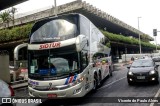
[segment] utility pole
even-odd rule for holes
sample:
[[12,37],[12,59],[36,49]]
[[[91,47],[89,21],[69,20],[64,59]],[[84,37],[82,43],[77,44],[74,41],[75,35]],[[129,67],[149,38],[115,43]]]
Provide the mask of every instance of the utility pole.
[[54,0],[55,9],[54,10],[55,16],[57,16],[57,7],[56,0]]
[[155,35],[155,39],[156,47],[156,52],[157,50],[157,42],[156,37]]
[[160,32],[160,31],[157,31],[157,29],[153,29],[153,36],[155,36],[156,49],[157,52],[157,39],[156,41],[157,32]]
[[[139,52],[141,55],[141,44],[140,33],[139,34]],[[142,17],[138,17],[138,30],[140,30],[139,25],[139,18],[140,18]]]

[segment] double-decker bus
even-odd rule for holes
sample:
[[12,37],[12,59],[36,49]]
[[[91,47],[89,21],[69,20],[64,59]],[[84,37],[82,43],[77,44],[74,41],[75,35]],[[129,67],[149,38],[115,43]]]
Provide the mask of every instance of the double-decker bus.
[[28,52],[28,81],[29,95],[32,97],[81,97],[88,93],[88,92],[92,90],[96,90],[98,86],[100,86],[103,79],[107,76],[112,74],[112,63],[111,59],[110,48],[106,46],[110,42],[93,23],[87,18],[83,14],[68,14],[44,19],[39,21],[35,23],[33,27],[29,38],[29,42],[27,46]]

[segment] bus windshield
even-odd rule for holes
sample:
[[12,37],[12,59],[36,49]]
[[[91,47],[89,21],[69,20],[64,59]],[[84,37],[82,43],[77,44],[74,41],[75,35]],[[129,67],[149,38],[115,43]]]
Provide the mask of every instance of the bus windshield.
[[75,74],[79,72],[79,66],[78,57],[78,53],[70,53],[60,54],[62,53],[55,54],[51,53],[51,50],[41,50],[37,51],[29,51],[29,76],[33,78],[31,79],[38,79],[36,78],[45,79],[55,79],[68,76],[72,74]]
[[72,38],[74,38],[77,34],[77,17],[62,17],[64,18],[54,19],[50,20],[42,21],[39,22],[34,25],[31,33],[30,43],[43,42],[57,41],[61,41],[66,40]]

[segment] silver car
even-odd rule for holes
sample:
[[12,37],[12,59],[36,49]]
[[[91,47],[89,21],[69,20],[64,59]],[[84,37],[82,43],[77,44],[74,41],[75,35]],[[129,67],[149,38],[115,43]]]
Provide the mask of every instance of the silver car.
[[0,78],[0,97],[10,97],[14,96],[14,91],[12,87],[8,84],[2,80]]

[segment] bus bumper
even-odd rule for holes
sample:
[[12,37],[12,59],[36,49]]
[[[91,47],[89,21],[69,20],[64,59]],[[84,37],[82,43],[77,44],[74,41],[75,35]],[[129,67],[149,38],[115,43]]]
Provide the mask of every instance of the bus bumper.
[[[58,98],[73,97],[83,97],[88,91],[89,93],[89,89],[86,89],[85,86],[84,82],[82,82],[78,84],[69,88],[61,90],[57,90],[43,91],[39,91],[34,89],[30,87],[28,87],[29,91],[29,96],[32,97],[48,98]],[[91,86],[91,83],[90,84]]]

